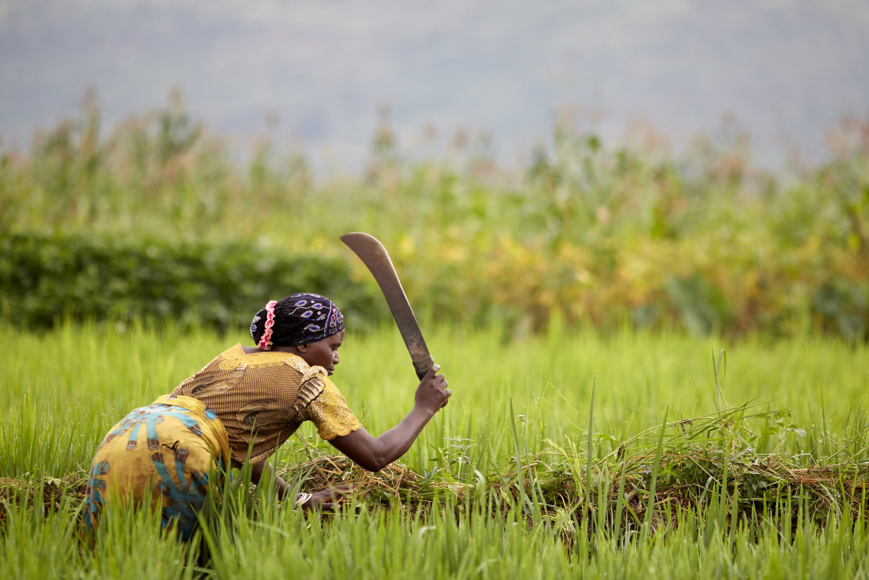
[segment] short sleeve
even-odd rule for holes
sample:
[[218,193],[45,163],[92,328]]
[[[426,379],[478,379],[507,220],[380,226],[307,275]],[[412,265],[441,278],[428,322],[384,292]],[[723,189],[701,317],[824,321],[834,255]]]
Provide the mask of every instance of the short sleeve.
[[326,440],[331,440],[339,436],[344,436],[363,427],[349,408],[344,398],[331,380],[326,379],[324,389],[306,408],[306,418],[316,425],[320,437]]

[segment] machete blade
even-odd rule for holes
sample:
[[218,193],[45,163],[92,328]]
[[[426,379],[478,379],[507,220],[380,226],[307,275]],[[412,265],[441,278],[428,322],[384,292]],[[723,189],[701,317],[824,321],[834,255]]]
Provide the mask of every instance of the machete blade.
[[426,344],[419,326],[388,253],[380,241],[367,233],[355,232],[343,235],[339,238],[360,258],[372,274],[381,289],[409,353],[417,376],[422,379],[433,364],[433,360]]

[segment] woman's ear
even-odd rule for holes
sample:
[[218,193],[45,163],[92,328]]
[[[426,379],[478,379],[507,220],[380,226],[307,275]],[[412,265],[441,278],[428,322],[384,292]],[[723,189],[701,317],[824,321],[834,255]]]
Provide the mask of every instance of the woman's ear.
[[300,345],[296,346],[296,348],[298,351],[298,352],[305,353],[307,350],[307,345]]

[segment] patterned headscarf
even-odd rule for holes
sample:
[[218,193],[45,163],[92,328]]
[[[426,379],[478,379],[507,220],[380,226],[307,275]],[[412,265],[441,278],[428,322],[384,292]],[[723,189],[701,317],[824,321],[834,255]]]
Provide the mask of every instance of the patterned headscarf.
[[309,293],[296,293],[279,302],[271,301],[254,316],[249,333],[259,348],[267,351],[273,346],[295,346],[308,344],[328,337],[344,330],[344,319],[338,307],[330,300],[320,295]]

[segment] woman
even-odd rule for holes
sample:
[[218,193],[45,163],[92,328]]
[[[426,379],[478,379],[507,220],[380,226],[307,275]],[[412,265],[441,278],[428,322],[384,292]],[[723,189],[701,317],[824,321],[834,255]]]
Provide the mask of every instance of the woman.
[[[108,432],[94,459],[87,486],[85,522],[88,529],[95,529],[105,503],[119,498],[140,503],[150,498],[152,509],[161,504],[163,528],[177,527],[181,538],[188,539],[197,525],[196,510],[202,505],[209,483],[209,473],[221,473],[229,466],[238,468],[248,461],[252,466],[252,481],[257,485],[267,473],[266,459],[305,421],[313,421],[322,437],[364,469],[377,471],[404,455],[430,418],[448,402],[451,392],[435,364],[417,387],[414,407],[400,423],[375,439],[362,427],[329,377],[340,360],[338,350],[345,338],[343,316],[331,300],[315,294],[294,294],[280,301],[271,301],[254,316],[250,331],[256,347],[232,346],[168,394],[158,398],[152,405],[135,410]],[[306,509],[331,506],[332,492],[328,490],[300,495],[295,502]],[[273,474],[279,497],[286,500],[291,490],[281,477]]]

